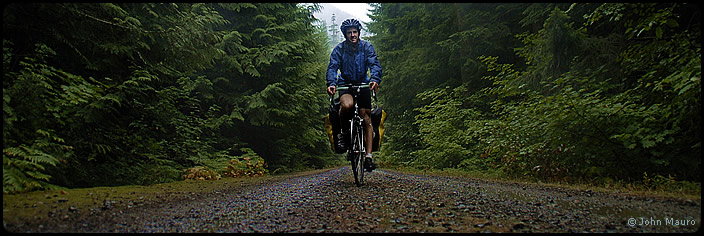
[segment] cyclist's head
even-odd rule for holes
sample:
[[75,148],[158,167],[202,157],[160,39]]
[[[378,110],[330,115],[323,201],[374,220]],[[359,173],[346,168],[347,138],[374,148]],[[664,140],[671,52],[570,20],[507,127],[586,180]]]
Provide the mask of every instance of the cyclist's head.
[[341,30],[343,35],[347,34],[346,33],[347,28],[352,27],[358,28],[356,29],[361,32],[362,27],[361,23],[357,20],[353,18],[351,18],[342,22],[341,26],[340,27]]

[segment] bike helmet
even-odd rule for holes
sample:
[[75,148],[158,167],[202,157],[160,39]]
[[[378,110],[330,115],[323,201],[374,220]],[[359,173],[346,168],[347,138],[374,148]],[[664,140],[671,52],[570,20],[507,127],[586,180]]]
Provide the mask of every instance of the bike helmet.
[[345,30],[349,27],[356,27],[360,32],[362,28],[362,27],[361,23],[357,20],[353,18],[351,18],[342,22],[341,26],[340,27],[341,30],[343,35],[345,35]]

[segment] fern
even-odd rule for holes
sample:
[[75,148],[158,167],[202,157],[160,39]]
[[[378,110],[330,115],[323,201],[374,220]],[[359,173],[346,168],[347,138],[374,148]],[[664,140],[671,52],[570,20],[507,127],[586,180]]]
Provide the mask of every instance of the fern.
[[10,193],[19,191],[23,189],[22,178],[23,173],[19,169],[15,168],[5,168],[9,165],[9,160],[3,155],[3,193]]
[[51,177],[50,175],[40,172],[45,170],[44,163],[55,167],[59,159],[33,147],[20,146],[18,147],[11,147],[3,149],[3,193],[10,193],[35,190],[53,186],[47,183]]
[[[261,160],[245,166],[241,170],[257,169],[246,176],[266,172],[263,160],[283,168],[304,165],[312,156],[329,154],[317,115],[299,117],[309,111],[320,113],[325,104],[318,89],[325,84],[320,79],[329,58],[324,35],[313,29],[311,12],[295,4],[210,4],[206,3],[140,4],[107,3],[103,4],[61,4],[51,8],[41,4],[13,5],[8,12],[13,35],[4,46],[4,52],[30,52],[35,44],[35,52],[26,59],[10,53],[4,54],[5,70],[3,97],[4,125],[4,192],[14,192],[50,188],[49,182],[67,186],[136,184],[160,182],[177,179],[178,171],[215,160],[223,152],[228,157],[240,155],[227,148],[235,144],[251,146]],[[8,47],[19,40],[26,40],[14,49]],[[305,134],[303,138],[290,136],[293,131]],[[41,15],[46,17],[29,19],[24,15]],[[23,36],[38,34],[30,39]],[[72,165],[58,165],[66,161]],[[28,12],[20,15],[11,12]]]

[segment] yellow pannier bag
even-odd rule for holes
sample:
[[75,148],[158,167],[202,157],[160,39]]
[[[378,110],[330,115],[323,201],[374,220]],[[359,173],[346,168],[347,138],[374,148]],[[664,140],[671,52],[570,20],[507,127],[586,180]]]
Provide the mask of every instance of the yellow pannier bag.
[[335,135],[333,131],[333,126],[330,120],[330,114],[327,114],[324,118],[324,125],[326,133],[328,136],[331,147],[334,152],[335,150],[335,142],[334,137]]
[[372,110],[371,115],[372,122],[374,133],[372,149],[373,152],[379,151],[382,143],[382,140],[385,129],[383,124],[387,116],[387,114],[381,107],[377,107]]

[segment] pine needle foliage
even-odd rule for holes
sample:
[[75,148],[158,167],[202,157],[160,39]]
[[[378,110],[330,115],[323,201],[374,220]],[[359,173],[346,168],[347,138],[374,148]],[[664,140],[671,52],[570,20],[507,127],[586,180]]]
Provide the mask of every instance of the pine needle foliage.
[[459,168],[474,171],[499,171],[509,176],[561,182],[586,181],[609,183],[618,180],[639,182],[645,173],[676,181],[699,181],[701,166],[701,10],[687,3],[472,3],[436,4],[374,3],[369,28],[386,76],[379,96],[389,111],[387,142],[381,153],[387,163],[430,169]]
[[14,3],[7,6],[3,18],[3,112],[4,192],[15,192],[46,188],[52,186],[80,187],[159,183],[183,179],[183,170],[199,166],[215,169],[221,159],[230,159],[243,155],[243,150],[251,150],[270,166],[282,171],[321,167],[333,158],[328,148],[320,119],[325,102],[322,86],[327,49],[323,30],[316,28],[312,12],[320,8],[316,5],[227,3]]

